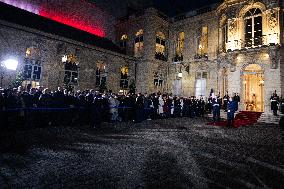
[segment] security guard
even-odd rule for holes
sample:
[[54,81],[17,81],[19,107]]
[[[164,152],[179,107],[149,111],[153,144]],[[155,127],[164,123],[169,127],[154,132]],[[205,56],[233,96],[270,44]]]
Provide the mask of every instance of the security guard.
[[271,97],[270,99],[271,103],[271,110],[273,111],[273,115],[275,116],[279,115],[277,113],[279,101],[279,97],[277,96],[276,91],[275,91]]
[[227,111],[227,107],[229,99],[228,91],[226,91],[226,93],[224,97],[223,98],[223,108],[225,112]]

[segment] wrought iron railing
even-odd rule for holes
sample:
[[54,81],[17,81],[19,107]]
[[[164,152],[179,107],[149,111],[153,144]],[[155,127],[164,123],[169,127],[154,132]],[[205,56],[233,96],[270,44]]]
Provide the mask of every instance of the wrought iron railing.
[[219,47],[219,52],[225,52],[226,50],[229,51],[245,49],[260,48],[258,47],[272,46],[276,45],[279,41],[279,37],[277,33],[273,34],[265,35],[259,37],[251,38],[246,38],[243,40],[241,39],[232,41],[228,41],[228,43],[222,44]]
[[159,60],[166,61],[168,60],[168,58],[165,54],[158,52],[155,53],[155,58]]

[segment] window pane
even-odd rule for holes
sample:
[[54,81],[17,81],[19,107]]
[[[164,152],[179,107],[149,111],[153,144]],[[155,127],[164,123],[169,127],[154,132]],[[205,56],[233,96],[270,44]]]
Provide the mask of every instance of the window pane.
[[206,79],[197,79],[196,82],[196,97],[202,96],[206,96]]
[[262,43],[262,18],[260,15],[259,17],[255,17],[254,20],[254,36],[255,40],[254,41],[254,45],[261,45]]
[[136,37],[135,39],[135,43],[138,43],[139,41],[139,37]]
[[248,19],[246,20],[245,35],[245,39],[246,45],[247,47],[251,47],[252,45],[252,19]]
[[160,39],[158,38],[156,38],[156,43],[160,44]]
[[202,73],[201,72],[197,72],[196,74],[196,78],[199,79],[201,79],[202,75]]
[[25,65],[24,68],[24,79],[31,79],[32,77],[32,65]]
[[71,72],[69,71],[65,71],[64,83],[69,84],[71,79]]
[[33,79],[36,80],[40,80],[41,76],[41,67],[39,66],[34,66]]

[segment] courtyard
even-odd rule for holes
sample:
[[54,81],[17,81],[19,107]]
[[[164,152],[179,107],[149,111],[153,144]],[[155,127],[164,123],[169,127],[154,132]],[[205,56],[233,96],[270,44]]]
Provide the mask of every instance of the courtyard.
[[0,188],[142,188],[284,188],[284,147],[279,126],[270,124],[260,124],[248,127],[234,128],[228,128],[205,125],[209,120],[205,118],[191,119],[185,118],[158,120],[146,121],[142,123],[127,123],[103,124],[101,129],[91,129],[85,126],[80,127],[56,127],[21,129],[10,131],[0,132]]

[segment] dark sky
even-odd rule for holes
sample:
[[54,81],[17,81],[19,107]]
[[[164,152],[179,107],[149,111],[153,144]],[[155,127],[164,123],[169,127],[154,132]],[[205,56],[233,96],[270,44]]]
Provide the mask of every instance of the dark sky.
[[172,16],[185,12],[203,7],[208,5],[222,2],[224,0],[88,0],[94,2],[101,7],[107,10],[112,14],[117,17],[121,17],[126,15],[129,10],[127,7],[131,7],[131,9],[138,10],[146,7],[153,6],[155,7],[166,14],[170,16]]

